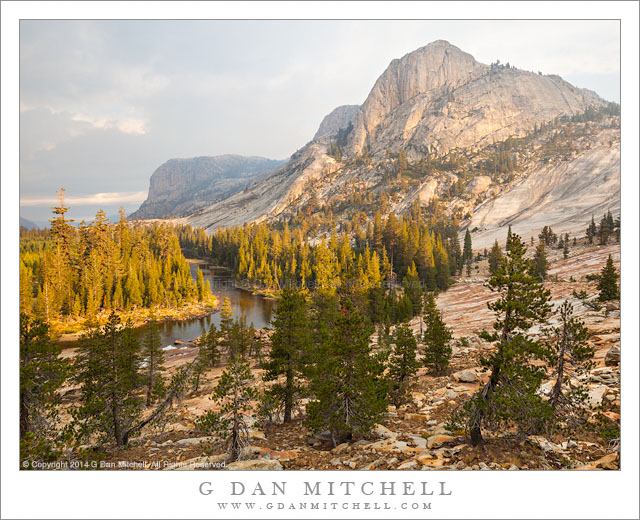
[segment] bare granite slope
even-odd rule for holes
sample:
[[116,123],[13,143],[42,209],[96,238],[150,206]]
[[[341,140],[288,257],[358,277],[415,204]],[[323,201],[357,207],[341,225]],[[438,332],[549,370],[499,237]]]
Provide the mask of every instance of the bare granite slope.
[[489,248],[496,238],[502,244],[506,239],[507,227],[511,224],[513,231],[527,239],[531,236],[536,237],[544,225],[549,225],[557,232],[583,235],[593,213],[598,220],[608,209],[614,214],[620,214],[620,162],[619,133],[613,129],[600,133],[597,145],[570,161],[536,168],[512,188],[478,207],[475,211],[468,228],[477,231],[472,233],[474,248]]

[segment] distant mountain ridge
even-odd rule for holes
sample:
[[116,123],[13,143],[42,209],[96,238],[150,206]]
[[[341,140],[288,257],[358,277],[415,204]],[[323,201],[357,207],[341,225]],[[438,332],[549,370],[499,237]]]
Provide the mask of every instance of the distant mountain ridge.
[[177,217],[189,214],[201,208],[226,198],[260,180],[272,171],[282,165],[285,161],[268,159],[263,157],[232,155],[207,156],[184,159],[170,159],[155,170],[151,177],[148,196],[139,209],[130,215],[129,219],[147,219]]

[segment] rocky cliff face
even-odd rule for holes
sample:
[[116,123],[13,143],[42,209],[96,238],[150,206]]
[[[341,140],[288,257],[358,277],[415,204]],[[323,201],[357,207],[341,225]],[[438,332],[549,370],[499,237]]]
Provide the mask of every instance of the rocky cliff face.
[[339,130],[348,127],[349,123],[352,123],[354,118],[360,107],[359,105],[344,105],[338,107],[326,116],[323,119],[314,137],[314,140],[324,136],[334,134]]
[[388,151],[406,150],[410,157],[417,157],[431,151],[442,154],[455,147],[481,146],[530,132],[538,124],[549,121],[562,114],[571,115],[582,112],[591,105],[600,106],[605,102],[591,91],[574,87],[557,76],[546,76],[499,65],[489,66],[476,62],[473,57],[447,42],[439,40],[393,61],[376,82],[366,101],[354,118],[354,127],[349,137],[347,152],[353,156],[360,155],[367,146],[372,156],[381,156]]
[[[314,139],[294,155],[289,162],[258,183],[224,200],[203,208],[184,219],[189,223],[209,229],[295,215],[309,200],[313,193],[321,205],[348,201],[353,193],[379,192],[386,189],[394,192],[392,210],[398,213],[408,210],[415,200],[426,205],[434,197],[448,197],[452,186],[464,172],[458,169],[412,178],[407,187],[389,185],[397,175],[399,168],[393,152],[406,151],[409,161],[415,162],[429,154],[442,156],[455,149],[467,157],[479,156],[508,137],[531,134],[534,129],[559,117],[583,113],[590,107],[604,107],[606,102],[590,91],[574,87],[557,76],[545,76],[496,64],[484,65],[448,42],[436,41],[392,62],[376,82],[363,106],[341,106],[324,118]],[[579,208],[580,218],[591,210],[592,203],[576,204],[570,193],[577,185],[564,183],[564,175],[572,175],[582,168],[594,168],[591,189],[597,190],[598,183],[603,182],[607,187],[605,199],[593,202],[598,210],[606,198],[617,196],[613,188],[619,169],[614,149],[604,165],[593,161],[579,162],[580,157],[571,158],[561,169],[553,170],[532,159],[529,169],[518,180],[539,171],[537,179],[549,174],[553,180],[545,186],[544,190],[565,190],[565,196],[554,201],[570,208]],[[510,181],[493,182],[488,173],[475,174],[463,193],[448,205],[468,222],[477,207],[489,200],[499,205],[500,195],[512,189]],[[518,205],[505,198],[505,206],[493,206],[491,212],[501,216],[494,222],[489,214],[481,222],[474,220],[471,226],[486,231],[499,227],[510,218],[539,211],[532,204],[547,204],[539,183],[532,187],[540,196],[522,197]],[[337,160],[327,155],[329,145],[342,148]],[[568,222],[570,210],[559,222]],[[585,191],[579,191],[586,199],[593,200]],[[351,128],[345,137],[344,128]],[[532,154],[539,144],[532,145]]]
[[327,145],[320,142],[313,141],[294,154],[289,161],[262,181],[219,202],[201,209],[189,215],[184,221],[211,231],[221,227],[240,225],[246,222],[259,222],[272,215],[277,215],[289,205],[294,203],[301,195],[307,182],[312,182],[326,174],[336,170],[337,161],[326,155]]
[[248,157],[236,155],[225,155],[213,157],[199,157],[187,159],[171,159],[159,167],[152,175],[147,200],[129,218],[136,219],[165,218],[172,216],[183,216],[217,201],[228,197],[263,178],[271,171],[282,165],[284,161],[273,160],[260,157]]

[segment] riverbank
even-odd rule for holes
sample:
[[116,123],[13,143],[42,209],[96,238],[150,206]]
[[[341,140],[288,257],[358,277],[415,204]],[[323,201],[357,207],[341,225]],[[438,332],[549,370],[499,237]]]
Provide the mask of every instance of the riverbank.
[[[123,323],[130,320],[135,328],[145,325],[154,317],[159,323],[168,322],[177,322],[203,318],[216,312],[220,307],[220,300],[215,295],[202,302],[194,302],[185,304],[179,308],[171,307],[137,308],[127,311],[116,311]],[[53,332],[59,334],[58,342],[75,342],[87,330],[86,326],[87,318],[75,320],[72,319],[64,322],[53,322],[51,328]],[[106,323],[112,310],[98,312],[96,319],[101,326]]]

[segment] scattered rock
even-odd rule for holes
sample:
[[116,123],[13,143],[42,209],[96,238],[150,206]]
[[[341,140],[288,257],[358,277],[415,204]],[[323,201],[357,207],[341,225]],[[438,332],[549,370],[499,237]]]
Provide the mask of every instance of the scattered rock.
[[478,465],[480,470],[486,471],[490,471],[491,469],[486,463],[482,462],[481,461]]
[[421,422],[427,423],[429,419],[429,416],[417,413],[406,413],[404,417],[405,417],[405,420],[413,420]]
[[219,440],[218,437],[212,436],[205,436],[207,437],[190,438],[186,438],[175,441],[174,444],[180,446],[196,446],[202,444]]
[[362,470],[375,470],[377,466],[381,464],[384,460],[385,459],[377,459],[362,467]]
[[258,459],[238,461],[231,463],[226,466],[226,469],[231,470],[284,470],[281,464],[278,460],[261,458]]
[[413,459],[410,460],[403,463],[396,468],[399,470],[412,470],[417,469],[419,464],[417,460]]
[[340,454],[350,449],[350,445],[349,444],[345,442],[337,446],[331,450],[332,453],[336,454]]
[[605,365],[609,367],[614,366],[618,366],[620,363],[620,345],[613,345],[606,354],[604,359]]

